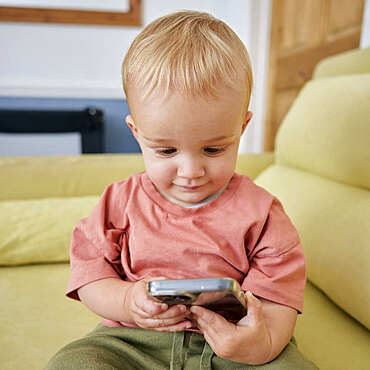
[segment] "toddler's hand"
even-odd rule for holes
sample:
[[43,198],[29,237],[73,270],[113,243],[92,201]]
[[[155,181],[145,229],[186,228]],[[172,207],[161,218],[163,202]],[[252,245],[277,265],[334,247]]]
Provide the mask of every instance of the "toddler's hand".
[[238,362],[253,364],[260,364],[268,362],[271,351],[271,339],[263,316],[261,302],[249,292],[247,295],[248,303],[248,314],[235,325],[227,321],[221,316],[202,307],[194,306],[190,309],[193,316],[208,343],[216,354],[223,358]]
[[125,303],[125,307],[132,319],[140,328],[151,329],[159,331],[182,331],[192,326],[192,323],[186,319],[189,314],[189,310],[183,305],[175,305],[170,307],[166,304],[156,302],[148,297],[146,291],[146,280],[141,280],[132,285],[126,295]]

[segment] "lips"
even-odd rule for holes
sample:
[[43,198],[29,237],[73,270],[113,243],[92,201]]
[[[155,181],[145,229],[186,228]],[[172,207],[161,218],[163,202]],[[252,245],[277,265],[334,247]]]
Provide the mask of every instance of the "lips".
[[184,189],[189,190],[195,190],[201,187],[199,186],[180,186]]
[[202,187],[203,185],[204,187],[204,184],[200,185],[192,186],[186,185],[182,185],[174,184],[178,187],[184,190],[190,191],[194,191]]

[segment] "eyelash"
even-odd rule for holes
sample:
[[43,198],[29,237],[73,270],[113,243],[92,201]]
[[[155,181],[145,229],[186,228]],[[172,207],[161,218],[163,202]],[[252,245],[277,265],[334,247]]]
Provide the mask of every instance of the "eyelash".
[[210,147],[206,147],[205,149],[204,147],[204,151],[209,155],[216,155],[225,151],[225,148]]
[[166,149],[162,149],[155,151],[159,154],[163,156],[170,156],[176,153],[178,151],[174,148],[168,148]]
[[[207,147],[203,149],[206,154],[212,156],[218,155],[219,154],[225,151],[225,148]],[[162,156],[167,157],[174,155],[177,151],[175,148],[165,148],[167,149],[162,149],[156,150],[156,153]]]

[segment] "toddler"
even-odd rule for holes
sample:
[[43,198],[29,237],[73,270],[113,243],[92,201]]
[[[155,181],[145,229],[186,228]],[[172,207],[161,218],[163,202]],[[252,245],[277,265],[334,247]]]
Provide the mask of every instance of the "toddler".
[[[252,116],[248,108],[252,85],[252,75],[248,53],[237,35],[224,23],[205,13],[183,11],[159,18],[146,27],[134,40],[124,60],[122,70],[123,83],[131,114],[125,119],[142,150],[146,171],[107,187],[90,216],[80,221],[73,233],[71,244],[71,273],[66,296],[79,300],[102,318],[102,323],[87,336],[64,347],[50,361],[46,369],[251,369],[258,365],[263,369],[317,369],[299,353],[292,339],[297,314],[302,311],[305,276],[305,260],[297,233],[278,200],[247,177],[234,173],[240,139]],[[226,277],[237,279],[246,294],[249,313],[235,325],[219,315],[202,307],[171,306],[151,300],[146,294],[146,281],[155,278],[179,279]]]

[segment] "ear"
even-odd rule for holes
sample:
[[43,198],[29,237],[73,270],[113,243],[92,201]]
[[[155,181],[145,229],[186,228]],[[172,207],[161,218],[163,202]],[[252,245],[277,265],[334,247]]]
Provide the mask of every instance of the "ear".
[[243,121],[242,130],[242,134],[243,134],[247,126],[252,118],[252,113],[251,111],[247,111],[244,122]]
[[126,123],[129,127],[134,137],[138,140],[138,136],[137,129],[132,116],[131,115],[127,115],[125,119]]

